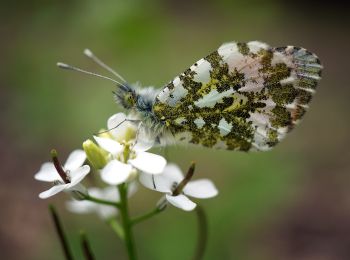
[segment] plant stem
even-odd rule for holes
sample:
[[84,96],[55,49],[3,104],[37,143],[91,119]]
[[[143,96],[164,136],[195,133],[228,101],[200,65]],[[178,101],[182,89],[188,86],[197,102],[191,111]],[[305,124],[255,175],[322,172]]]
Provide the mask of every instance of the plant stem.
[[207,242],[208,236],[208,224],[206,215],[203,209],[200,205],[197,205],[196,209],[196,213],[198,222],[198,230],[197,243],[195,253],[193,259],[194,260],[199,260],[203,259]]
[[95,258],[91,248],[90,244],[88,240],[85,232],[81,231],[80,234],[80,239],[81,245],[84,255],[85,259],[88,260],[94,260]]
[[84,198],[86,200],[87,200],[97,203],[111,206],[116,207],[119,209],[121,205],[120,204],[119,202],[110,201],[106,200],[93,197],[89,195],[85,195]]
[[115,233],[123,240],[124,240],[124,232],[123,228],[116,219],[112,218],[107,221],[107,222]]
[[138,223],[148,219],[153,216],[156,215],[164,210],[165,209],[156,208],[151,211],[143,215],[136,217],[135,218],[131,220],[131,224],[134,225]]
[[73,260],[73,258],[72,254],[68,245],[68,242],[65,235],[60,221],[57,213],[53,205],[49,205],[49,209],[54,223],[55,225],[56,231],[59,237],[59,239],[61,243],[63,251],[64,251],[65,257],[68,260]]
[[128,252],[129,260],[135,260],[137,259],[136,252],[134,244],[134,240],[132,230],[132,225],[128,210],[127,185],[124,183],[120,185],[119,184],[118,188],[120,196],[120,214],[124,231],[124,239],[126,247]]

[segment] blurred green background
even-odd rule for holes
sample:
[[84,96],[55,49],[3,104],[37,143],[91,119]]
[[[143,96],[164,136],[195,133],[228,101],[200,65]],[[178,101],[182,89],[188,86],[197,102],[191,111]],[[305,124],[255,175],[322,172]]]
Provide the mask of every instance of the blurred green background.
[[[349,8],[340,1],[323,3],[318,1],[231,1],[227,0],[207,1],[166,0],[48,1],[40,0],[24,1],[2,1],[0,9],[0,88],[0,124],[1,164],[0,199],[0,259],[64,259],[47,208],[48,202],[57,205],[77,258],[82,259],[78,237],[80,228],[86,230],[98,259],[126,259],[124,248],[120,241],[98,217],[73,215],[65,210],[64,201],[69,197],[63,194],[42,202],[36,195],[48,186],[34,181],[33,176],[43,161],[49,160],[49,150],[54,147],[60,151],[62,158],[106,124],[107,118],[119,110],[112,97],[113,84],[99,79],[59,70],[54,64],[59,60],[95,71],[102,71],[82,55],[83,48],[90,48],[108,64],[115,68],[130,82],[140,81],[144,85],[162,86],[196,61],[225,42],[259,40],[274,46],[292,45],[305,47],[319,56],[325,68],[318,92],[302,124],[271,152],[249,154],[188,147],[171,147],[168,151],[169,159],[181,165],[185,171],[192,159],[197,162],[196,178],[210,177],[221,191],[218,197],[207,201],[201,201],[209,217],[209,241],[205,259],[265,260],[278,259],[319,260],[350,259],[350,203],[349,100],[350,96],[349,63]],[[194,247],[196,232],[195,214],[169,208],[164,213],[136,227],[135,234],[140,259],[190,259]],[[160,196],[140,187],[139,191],[131,200],[132,215],[151,209]]]

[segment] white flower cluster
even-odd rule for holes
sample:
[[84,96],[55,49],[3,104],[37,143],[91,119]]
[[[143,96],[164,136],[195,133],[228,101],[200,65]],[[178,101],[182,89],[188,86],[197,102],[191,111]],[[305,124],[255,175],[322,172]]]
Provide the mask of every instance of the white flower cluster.
[[[72,197],[81,199],[67,202],[67,208],[71,211],[77,213],[88,213],[95,212],[103,218],[108,218],[118,213],[116,208],[99,204],[87,199],[103,200],[118,203],[119,195],[116,186],[127,183],[129,196],[135,193],[137,179],[145,187],[165,194],[165,201],[181,209],[188,211],[193,210],[196,205],[186,195],[196,198],[210,198],[215,196],[219,193],[213,183],[207,179],[198,180],[187,182],[177,194],[172,193],[182,181],[184,177],[179,167],[174,164],[168,164],[163,156],[147,152],[153,145],[153,141],[148,138],[146,133],[139,128],[130,120],[126,120],[126,114],[118,113],[109,118],[107,125],[109,131],[94,137],[96,144],[90,140],[83,143],[84,150],[76,150],[71,153],[64,165],[60,164],[56,155],[53,156],[53,163],[47,162],[42,165],[40,171],[35,174],[35,179],[46,182],[50,182],[54,184],[50,189],[39,194],[40,198],[44,199],[63,191],[67,191],[79,196]],[[87,189],[81,183],[92,168],[99,173],[101,179],[105,184],[104,188],[91,187]]]

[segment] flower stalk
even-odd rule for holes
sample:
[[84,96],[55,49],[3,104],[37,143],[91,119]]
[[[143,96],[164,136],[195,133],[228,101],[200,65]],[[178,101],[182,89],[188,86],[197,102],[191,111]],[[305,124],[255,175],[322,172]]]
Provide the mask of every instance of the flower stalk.
[[124,236],[124,232],[123,228],[118,221],[114,218],[110,218],[107,222],[110,226],[113,231],[117,234],[119,238],[123,240],[125,239]]
[[49,210],[55,226],[56,230],[57,233],[63,250],[66,260],[73,260],[73,257],[71,251],[69,247],[68,242],[64,233],[63,228],[60,221],[59,217],[53,205],[49,205]]
[[161,208],[157,207],[151,211],[147,213],[134,218],[133,220],[132,218],[131,224],[134,225],[150,218],[158,214],[164,210],[166,208],[164,207]]
[[90,244],[88,240],[85,232],[83,231],[81,231],[80,234],[80,241],[81,245],[84,255],[85,259],[88,260],[94,260],[95,258],[91,248]]
[[124,236],[124,240],[127,250],[129,258],[129,260],[135,260],[137,259],[136,250],[134,244],[134,239],[132,229],[132,223],[129,215],[128,204],[127,190],[127,186],[125,183],[119,185],[118,188],[120,196],[120,208],[119,208],[122,221],[123,230]]
[[203,208],[199,205],[197,205],[196,210],[195,208],[197,219],[198,232],[197,239],[197,243],[195,251],[193,258],[193,260],[199,260],[203,259],[207,243],[208,235],[208,223],[206,215]]
[[111,206],[115,207],[119,209],[121,206],[119,202],[111,201],[98,198],[90,196],[91,195],[86,194],[83,199],[86,200],[94,202],[100,204]]

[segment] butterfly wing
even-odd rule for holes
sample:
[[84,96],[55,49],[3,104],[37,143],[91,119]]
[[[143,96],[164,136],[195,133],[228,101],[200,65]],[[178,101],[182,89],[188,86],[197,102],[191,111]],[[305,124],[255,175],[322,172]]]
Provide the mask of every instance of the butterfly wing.
[[201,145],[206,147],[245,151],[254,150],[268,150],[277,144],[302,118],[315,91],[321,72],[322,67],[317,56],[302,48],[292,46],[272,48],[262,42],[236,43],[225,43],[216,51],[197,62],[163,88],[156,98],[153,108],[154,115],[164,122],[166,129],[171,132],[177,142],[183,142]]

